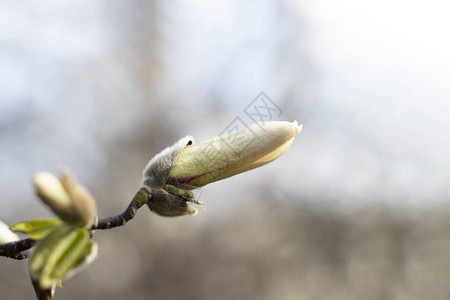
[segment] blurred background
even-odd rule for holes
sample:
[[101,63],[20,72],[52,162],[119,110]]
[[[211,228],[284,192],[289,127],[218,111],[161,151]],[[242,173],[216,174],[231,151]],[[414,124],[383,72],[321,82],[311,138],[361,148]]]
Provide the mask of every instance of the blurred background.
[[[280,109],[269,118],[303,123],[303,131],[284,155],[268,166],[207,186],[196,194],[205,204],[194,217],[162,218],[143,207],[132,222],[116,230],[97,232],[95,240],[99,245],[99,256],[92,265],[57,288],[56,299],[328,299],[450,299],[450,204],[448,183],[450,179],[449,133],[450,51],[448,7],[441,1],[323,1],[264,0],[256,1],[113,1],[0,1],[0,220],[8,224],[31,218],[53,215],[34,195],[30,177],[39,170],[55,172],[59,166],[69,166],[96,198],[99,218],[122,213],[139,186],[142,169],[152,156],[188,133],[200,141],[222,133],[236,120],[249,126],[253,121],[248,111],[261,101],[261,91]],[[27,262],[0,258],[0,299],[34,299],[34,293],[27,274]]]

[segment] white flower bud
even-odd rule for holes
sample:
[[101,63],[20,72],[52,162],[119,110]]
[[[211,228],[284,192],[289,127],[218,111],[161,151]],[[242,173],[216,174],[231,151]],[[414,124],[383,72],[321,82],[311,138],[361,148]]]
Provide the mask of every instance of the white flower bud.
[[296,135],[301,132],[302,127],[295,122],[276,122],[256,123],[243,131],[213,138],[197,144],[193,144],[193,138],[189,136],[184,137],[172,146],[165,149],[151,160],[144,169],[142,186],[151,192],[152,197],[148,203],[150,209],[161,215],[168,216],[176,216],[195,213],[197,211],[189,206],[187,202],[199,203],[187,191],[244,172],[271,162],[280,156],[288,149]]

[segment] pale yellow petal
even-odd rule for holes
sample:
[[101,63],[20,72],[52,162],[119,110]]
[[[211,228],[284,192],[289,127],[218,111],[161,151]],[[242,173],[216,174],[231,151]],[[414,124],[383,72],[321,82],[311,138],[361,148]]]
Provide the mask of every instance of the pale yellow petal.
[[292,142],[293,138],[302,130],[295,120],[294,122],[275,122],[257,123],[242,131],[228,135],[217,137],[185,148],[180,154],[170,173],[170,177],[181,182],[187,182],[192,185],[199,187],[218,180],[223,179],[260,166],[272,161],[284,153]]

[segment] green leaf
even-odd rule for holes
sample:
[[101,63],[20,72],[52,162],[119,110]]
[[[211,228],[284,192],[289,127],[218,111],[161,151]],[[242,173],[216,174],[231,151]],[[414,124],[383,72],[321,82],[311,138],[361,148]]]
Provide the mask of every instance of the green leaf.
[[29,265],[30,274],[34,279],[38,279],[44,267],[48,257],[54,246],[57,242],[61,240],[62,237],[74,228],[65,224],[62,224],[54,227],[48,234],[45,238],[40,241],[36,248],[30,261],[30,267]]
[[34,239],[40,239],[47,235],[55,226],[61,223],[61,219],[49,218],[38,218],[40,219],[35,219],[27,221],[19,222],[9,227],[13,231],[27,234],[30,237]]
[[50,288],[54,283],[59,281],[70,272],[74,272],[75,268],[91,261],[89,258],[94,252],[95,245],[90,240],[88,232],[85,228],[75,227],[64,224],[57,227],[40,242],[36,248],[30,263],[30,273],[33,278],[38,279],[42,288]]

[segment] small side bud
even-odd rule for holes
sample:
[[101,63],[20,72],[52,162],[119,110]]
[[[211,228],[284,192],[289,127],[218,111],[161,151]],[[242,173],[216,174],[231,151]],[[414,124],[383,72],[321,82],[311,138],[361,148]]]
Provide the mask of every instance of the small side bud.
[[76,214],[78,215],[80,224],[86,224],[83,226],[90,226],[93,221],[95,213],[95,202],[93,198],[89,192],[81,185],[77,182],[73,174],[72,174],[68,168],[64,168],[60,171],[62,175],[61,182],[66,191],[70,197],[72,201],[72,206]]
[[86,189],[78,183],[69,170],[65,168],[61,170],[62,178],[59,178],[48,172],[41,172],[36,174],[33,179],[33,183],[37,194],[41,200],[51,208],[53,212],[61,218],[64,222],[82,227],[86,226],[90,226],[94,218],[95,212],[95,203],[92,197]]
[[147,204],[149,206],[150,210],[161,216],[170,217],[180,216],[187,215],[192,215],[197,213],[197,210],[187,203],[189,202],[193,202],[192,200],[185,198],[181,196],[172,194],[162,189],[152,189],[152,196],[150,200]]

